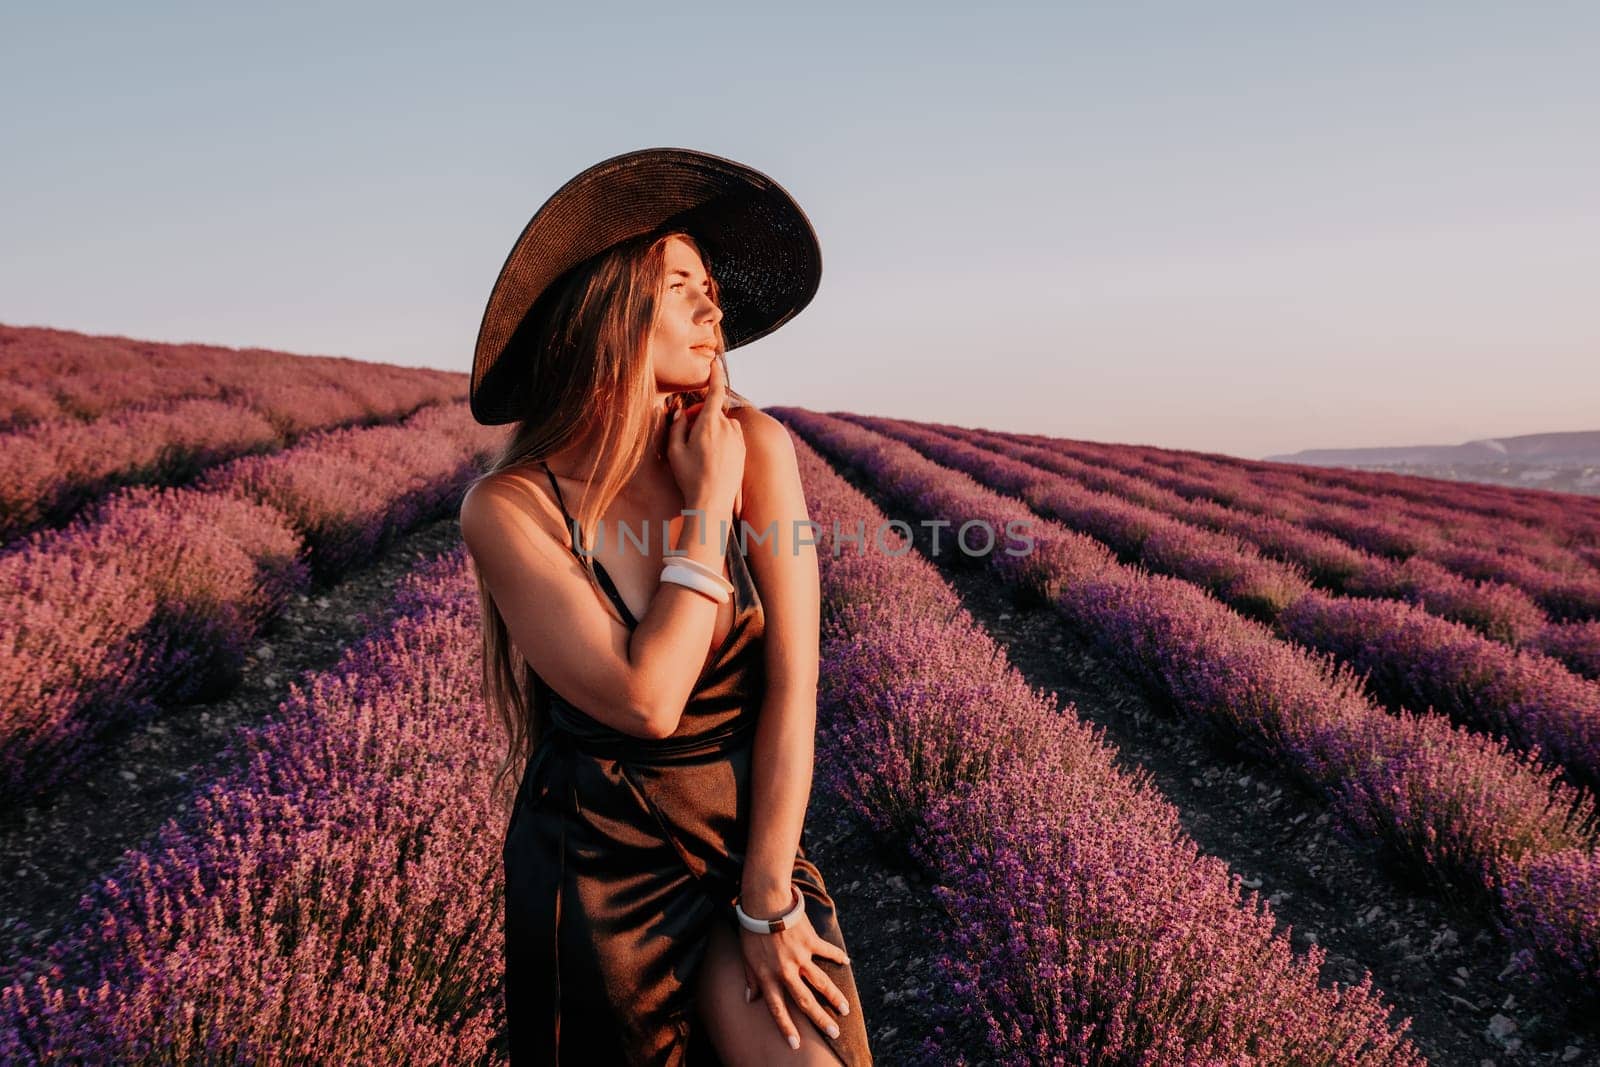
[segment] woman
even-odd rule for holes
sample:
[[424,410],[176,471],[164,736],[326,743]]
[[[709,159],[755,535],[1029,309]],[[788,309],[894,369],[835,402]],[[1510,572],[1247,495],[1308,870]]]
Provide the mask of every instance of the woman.
[[862,1013],[834,904],[800,840],[812,776],[820,598],[814,550],[791,533],[809,518],[788,431],[728,389],[724,352],[774,330],[810,302],[821,275],[816,238],[800,207],[768,177],[732,161],[688,150],[654,149],[611,158],[568,181],[534,216],[508,258],[489,300],[474,359],[471,404],[479,422],[517,424],[501,456],[465,495],[460,520],[483,600],[486,702],[500,712],[511,740],[500,778],[522,767],[506,836],[506,1001],[511,1054],[515,1063],[871,1063]]

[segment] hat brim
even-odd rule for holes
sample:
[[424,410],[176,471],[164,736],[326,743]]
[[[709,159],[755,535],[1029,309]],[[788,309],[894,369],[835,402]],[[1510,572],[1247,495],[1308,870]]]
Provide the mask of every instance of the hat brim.
[[490,426],[516,421],[527,411],[527,356],[519,329],[545,293],[566,273],[626,239],[681,228],[701,245],[718,286],[726,350],[730,350],[769,334],[808,305],[820,285],[821,257],[816,233],[798,203],[770,177],[735,161],[688,149],[658,148],[626,153],[598,163],[568,181],[538,209],[511,250],[491,291],[476,342],[469,403],[475,420]]

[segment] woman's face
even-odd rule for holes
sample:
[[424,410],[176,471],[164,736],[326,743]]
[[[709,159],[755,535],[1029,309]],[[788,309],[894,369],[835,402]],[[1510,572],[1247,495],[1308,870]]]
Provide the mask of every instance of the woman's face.
[[723,313],[710,298],[708,277],[700,257],[690,244],[674,236],[665,247],[665,275],[657,301],[656,320],[649,339],[647,354],[659,392],[667,393],[706,388],[709,382],[712,360],[718,356],[717,327]]

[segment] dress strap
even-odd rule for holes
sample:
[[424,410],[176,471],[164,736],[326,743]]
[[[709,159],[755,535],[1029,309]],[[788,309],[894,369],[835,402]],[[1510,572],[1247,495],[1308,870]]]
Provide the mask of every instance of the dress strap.
[[[604,567],[598,560],[594,560],[594,573],[603,589],[618,609],[622,617],[630,628],[637,628],[638,622],[618,591]],[[549,479],[567,525],[572,552],[582,566],[586,562],[578,547],[578,535],[582,528],[567,510],[558,483],[546,462],[542,465]]]
[[541,463],[543,468],[549,480],[566,523],[573,552],[578,555],[578,545],[575,532],[576,522],[565,507],[563,495],[555,478],[547,463]]

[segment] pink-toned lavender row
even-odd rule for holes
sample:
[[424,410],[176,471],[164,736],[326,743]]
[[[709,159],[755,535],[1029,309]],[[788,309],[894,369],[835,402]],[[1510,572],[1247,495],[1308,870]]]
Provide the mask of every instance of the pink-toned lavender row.
[[[498,1046],[498,819],[486,817],[483,795],[495,740],[477,694],[477,610],[461,549],[406,582],[393,631],[350,650],[338,667],[297,688],[275,723],[240,735],[246,770],[204,792],[187,827],[169,823],[156,847],[132,854],[87,899],[82,929],[42,961],[23,961],[0,994],[0,1058],[8,1062],[504,1062]],[[910,788],[888,794],[926,825],[917,850],[938,857],[955,923],[944,981],[969,982],[977,967],[994,976],[984,1007],[1004,1062],[1033,1062],[1032,1049],[1157,1050],[1233,1060],[1250,1051],[1288,1062],[1420,1063],[1367,982],[1345,990],[1317,988],[1321,949],[1296,959],[1264,908],[1217,860],[1198,860],[1168,804],[1120,774],[1092,732],[1029,692],[970,619],[941,628],[902,610],[902,631],[868,614],[886,583],[907,594],[907,606],[955,604],[932,570],[912,555],[887,571],[828,560],[823,591],[832,616],[851,612],[854,622],[831,625],[822,685],[837,698],[856,690],[874,706],[829,703],[831,731],[865,731],[884,713],[877,737],[922,736],[925,761],[886,751],[887,770]],[[943,653],[973,666],[959,705],[894,699],[893,672],[874,674],[876,658],[895,649],[909,675],[931,671]],[[977,778],[1008,786],[998,801],[1029,810],[1055,848],[1055,865],[1021,874],[1031,843],[986,823]],[[804,450],[808,484],[858,510],[867,505]],[[1059,770],[1040,773],[1012,743],[1031,736]],[[997,896],[973,880],[994,860],[1014,875]],[[884,782],[869,772],[853,806],[874,813]],[[968,989],[946,987],[941,1004],[971,1003]],[[954,1045],[939,1045],[940,1062],[969,1062]],[[836,772],[828,781],[847,790],[857,775]],[[1026,945],[1043,950],[1042,963],[1017,954]]]
[[830,458],[862,471],[868,480],[918,515],[955,525],[980,520],[999,532],[1018,522],[1029,540],[1021,545],[1006,541],[981,560],[1004,582],[1049,604],[1134,677],[1204,724],[1236,738],[1244,749],[1294,772],[1329,801],[1341,831],[1378,840],[1394,861],[1441,888],[1486,901],[1503,935],[1519,948],[1521,964],[1546,978],[1571,978],[1592,994],[1600,984],[1600,913],[1587,905],[1599,896],[1594,863],[1596,811],[1593,797],[1560,781],[1556,772],[1492,739],[1452,725],[1443,715],[1389,714],[1369,703],[1352,671],[1280,639],[1185,581],[1122,565],[1099,542],[1032,514],[1025,506],[923,456],[908,446],[847,421],[798,409],[776,409],[778,416]]
[[888,553],[835,550],[831,529],[877,531],[885,517],[800,441],[796,446],[811,513],[821,527],[818,552],[827,607],[819,698],[819,785],[837,792],[882,840],[928,870],[949,918],[931,945],[946,987],[928,1008],[946,1017],[924,1053],[931,1063],[967,1062],[949,1038],[976,1022],[996,1063],[1137,1062],[1419,1063],[1421,1059],[1366,977],[1355,987],[1318,988],[1322,948],[1297,958],[1285,936],[1274,936],[1271,909],[1217,858],[1204,856],[1179,826],[1177,810],[1141,779],[1122,774],[1099,732],[1030,687],[930,564],[895,537]]
[[286,437],[349,420],[351,408],[385,420],[426,403],[465,399],[466,379],[460,373],[359,361],[340,357],[306,356],[261,349],[237,349],[211,345],[171,344],[45,328],[0,326],[0,430],[12,431],[58,419],[94,420],[126,408],[163,408],[182,399],[207,399],[248,403]]
[[[1329,507],[1318,519],[1330,529],[1348,529],[1353,543],[1369,536],[1376,545],[1391,545],[1394,554],[1409,555],[1420,549],[1434,550],[1450,545],[1496,551],[1511,545],[1518,554],[1554,573],[1582,574],[1588,564],[1570,550],[1585,541],[1587,523],[1571,524],[1572,514],[1561,507],[1561,497],[1541,491],[1543,522],[1518,522],[1505,517],[1484,515],[1455,504],[1416,501],[1399,494],[1319,483],[1290,468],[1252,474],[1251,478],[1261,489]],[[1238,469],[1168,456],[1167,463],[1179,471],[1238,474]]]
[[22,960],[0,979],[0,1063],[325,1063],[408,1064],[505,1063],[495,1043],[505,1024],[498,971],[502,914],[498,845],[504,823],[486,794],[499,737],[479,698],[478,609],[464,548],[455,550],[403,579],[392,621],[344,653],[338,666],[297,683],[270,723],[242,730],[234,741],[240,770],[201,791],[183,825],[170,820],[151,847],[132,852],[84,897],[81,928],[38,960]]
[[1551,624],[1532,639],[1528,646],[1563,662],[1572,670],[1589,678],[1600,680],[1600,620],[1560,624]]
[[196,483],[197,490],[243,496],[269,504],[287,516],[310,546],[313,575],[320,580],[332,580],[350,565],[377,555],[391,538],[426,517],[443,513],[475,469],[504,437],[505,429],[480,425],[471,418],[467,403],[427,406],[397,425],[329,431],[308,436],[299,446],[273,455],[244,457],[206,472]]
[[1060,441],[1061,449],[1155,479],[1187,496],[1211,485],[1211,496],[1240,507],[1270,506],[1289,518],[1324,528],[1351,543],[1359,543],[1373,551],[1400,557],[1423,555],[1471,577],[1510,581],[1551,602],[1554,615],[1571,614],[1562,604],[1564,579],[1578,584],[1564,596],[1579,607],[1593,604],[1593,591],[1582,584],[1595,577],[1591,563],[1575,550],[1584,544],[1582,532],[1572,527],[1569,502],[1580,499],[1569,494],[1536,493],[1542,522],[1521,523],[1475,515],[1467,507],[1436,509],[1430,521],[1406,521],[1392,512],[1396,494],[1364,496],[1352,489],[1339,490],[1336,499],[1327,499],[1334,491],[1310,485],[1294,470],[1274,470],[1248,474],[1231,465],[1142,447]]
[[[1326,504],[1306,497],[1295,476],[1284,471],[1250,476],[1221,463],[1202,463],[1184,456],[1160,455],[1150,449],[1002,433],[1011,440],[1042,447],[1090,464],[1103,465],[1139,477],[1191,500],[1215,501],[1234,508],[1279,518],[1304,528],[1322,530],[1369,552],[1405,559],[1420,557],[1470,579],[1491,580],[1521,588],[1555,619],[1567,621],[1600,618],[1600,578],[1591,565],[1570,549],[1547,543],[1541,530],[1491,525],[1477,531],[1465,544],[1449,541],[1440,528],[1344,504]],[[1561,529],[1559,516],[1549,516],[1550,529]]]
[[[1527,590],[1554,616],[1563,620],[1600,617],[1600,579],[1592,562],[1581,551],[1599,528],[1573,517],[1563,505],[1576,498],[1571,494],[1541,493],[1550,500],[1546,525],[1528,526],[1472,515],[1461,509],[1435,509],[1432,517],[1412,517],[1388,513],[1389,497],[1364,497],[1350,489],[1339,490],[1338,499],[1326,500],[1334,491],[1325,490],[1308,497],[1300,479],[1288,471],[1254,476],[1251,498],[1298,506],[1288,517],[1331,532],[1348,542],[1400,558],[1416,556],[1432,560],[1464,576],[1509,582]],[[1237,472],[1225,472],[1221,477],[1238,478]]]
[[[1555,544],[1600,544],[1600,498],[1393,473],[1312,466],[1148,446],[1117,445],[1128,454],[1142,456],[1169,469],[1207,475],[1234,473],[1260,479],[1259,486],[1277,489],[1292,487],[1304,493],[1323,493],[1323,499],[1353,501],[1392,498],[1443,514],[1469,513],[1496,522],[1508,520],[1535,532],[1561,533]],[[1040,441],[1053,439],[1034,435],[1016,435]]]
[[23,960],[0,990],[0,1062],[176,1062],[501,1063],[498,978],[500,936],[498,850],[504,819],[485,815],[482,795],[498,744],[477,694],[477,603],[465,551],[459,549],[403,581],[395,609],[402,623],[348,651],[338,666],[295,688],[274,724],[244,731],[237,743],[248,769],[204,791],[187,825],[169,824],[154,847],[131,855],[86,898],[85,921],[76,936],[54,947],[45,961]]
[[1278,516],[1228,506],[1199,494],[1184,495],[1145,478],[1119,470],[1106,462],[1086,463],[1060,451],[1018,443],[1012,435],[937,424],[919,424],[923,427],[1072,478],[1086,486],[1140,503],[1199,527],[1230,534],[1257,547],[1266,556],[1299,565],[1313,583],[1335,592],[1362,597],[1392,597],[1422,606],[1433,614],[1465,624],[1496,640],[1554,657],[1582,676],[1600,680],[1600,622],[1553,622],[1522,588],[1495,580],[1466,578],[1420,556],[1397,561],[1353,546],[1328,533],[1309,530]]
[[13,591],[0,610],[0,799],[39,794],[79,767],[109,726],[155,714],[161,703],[197,698],[233,685],[248,641],[292,592],[304,587],[310,573],[331,576],[421,519],[445,512],[499,435],[472,421],[464,403],[424,409],[399,427],[346,430],[308,437],[296,448],[270,457],[248,457],[212,471],[201,488],[124,490],[63,529],[36,533],[0,553],[0,585]]
[[1278,477],[1293,476],[1307,484],[1370,497],[1380,495],[1400,497],[1445,513],[1467,510],[1493,524],[1509,519],[1533,531],[1546,531],[1553,544],[1569,546],[1591,564],[1597,561],[1585,551],[1600,546],[1600,497],[1582,495],[1395,474],[1382,474],[1377,477],[1394,480],[1376,484],[1360,476],[1363,472],[1283,464],[1271,473]]
[[1248,616],[1270,623],[1279,635],[1316,650],[1332,653],[1366,676],[1367,689],[1395,709],[1432,707],[1467,725],[1492,732],[1522,751],[1540,754],[1569,771],[1575,784],[1600,789],[1600,683],[1573,674],[1547,655],[1514,649],[1401,600],[1334,597],[1314,590],[1298,566],[1262,557],[1254,545],[1225,532],[1199,528],[1160,510],[1090,488],[1049,462],[1050,453],[1020,458],[914,424],[885,418],[844,416],[858,424],[911,445],[922,454],[1028,504],[1032,509],[1108,546],[1122,558],[1196,584]]
[[[6,369],[0,380],[0,427],[25,422],[26,427],[0,434],[0,539],[9,539],[40,525],[62,523],[84,505],[118,485],[178,483],[215,462],[256,451],[275,450],[313,430],[394,420],[425,405],[461,399],[462,380],[438,371],[261,351],[147,343],[51,330],[0,327],[0,358]],[[59,399],[54,409],[35,402],[39,394]]]
[[[120,411],[89,423],[74,419],[58,420],[0,436],[0,540],[9,540],[35,527],[62,523],[90,502],[120,485],[181,483],[213,464],[250,453],[278,451],[309,430],[390,421],[415,411],[424,402],[448,402],[441,388],[424,389],[420,383],[398,383],[377,412],[330,384],[315,387],[320,402],[296,411],[304,429],[284,434],[253,400],[181,399],[159,407]],[[303,394],[304,385],[284,381],[280,388]],[[306,425],[313,419],[325,420],[314,426]]]
[[148,484],[167,485],[182,482],[206,466],[253,451],[265,451],[279,445],[279,437],[266,420],[248,407],[214,399],[179,399],[161,409],[120,412],[92,422],[64,418],[0,436],[0,540],[8,540],[40,526],[60,524],[97,498],[120,485]]
[[1308,529],[1286,519],[1256,511],[1232,507],[1204,497],[1182,494],[1103,462],[1087,463],[1057,450],[1018,443],[1008,435],[932,424],[915,424],[924,432],[936,432],[998,453],[1165,514],[1196,527],[1228,534],[1256,547],[1263,555],[1301,567],[1312,583],[1335,592],[1368,597],[1388,596],[1418,604],[1439,616],[1467,624],[1492,638],[1514,645],[1525,643],[1551,624],[1542,609],[1523,590],[1503,583],[1469,580],[1431,561],[1415,557],[1400,561],[1350,545],[1330,533]]

